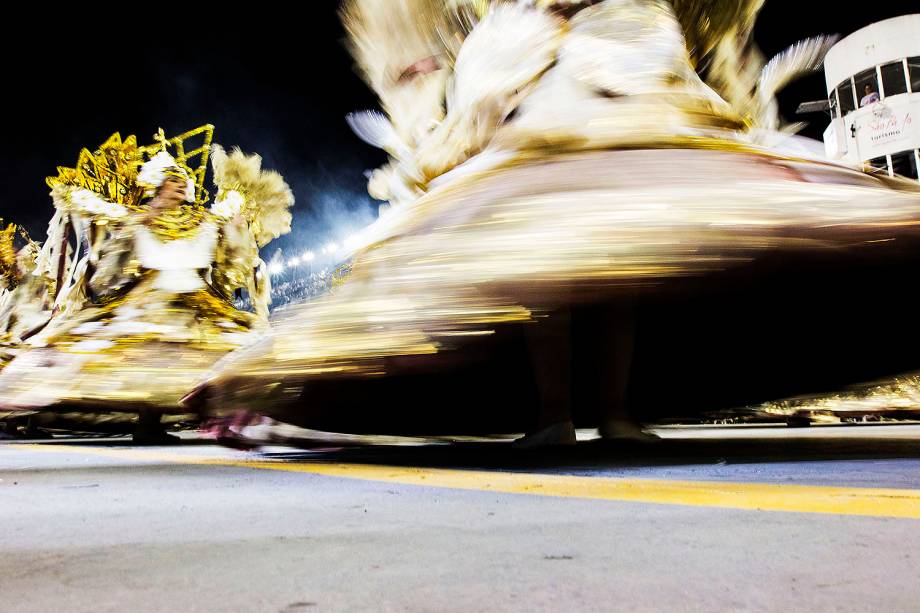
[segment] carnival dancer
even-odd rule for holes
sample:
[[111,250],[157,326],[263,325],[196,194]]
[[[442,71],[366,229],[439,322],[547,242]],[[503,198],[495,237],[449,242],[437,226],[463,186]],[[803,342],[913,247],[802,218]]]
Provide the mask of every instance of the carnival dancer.
[[[593,340],[626,353],[629,304],[638,296],[680,279],[715,274],[782,250],[840,250],[916,233],[920,216],[920,190],[904,181],[864,175],[861,170],[825,160],[822,146],[796,136],[780,121],[774,93],[794,77],[819,67],[832,38],[804,40],[765,64],[749,41],[760,0],[719,3],[676,0],[516,1],[401,2],[391,11],[378,0],[353,0],[344,13],[363,74],[382,100],[386,116],[373,112],[352,116],[351,123],[362,138],[391,152],[391,162],[371,177],[370,188],[394,205],[354,241],[352,274],[337,293],[287,311],[275,320],[267,341],[229,357],[189,401],[205,398],[213,411],[231,411],[256,403],[272,418],[302,425],[346,424],[335,415],[356,406],[362,383],[371,398],[383,379],[422,371],[455,372],[459,361],[483,354],[459,351],[501,337],[502,328],[552,325],[566,311],[608,310]],[[567,344],[535,339],[535,351],[553,363],[532,370],[557,374],[555,402],[543,402],[548,416],[528,433],[535,444],[572,443],[571,386],[564,379]],[[610,390],[599,425],[605,437],[641,437],[636,424],[623,419],[621,390]],[[400,92],[424,92],[442,82],[444,109],[428,105],[437,95],[420,96],[422,114]],[[621,382],[628,377],[628,359],[610,362]],[[467,402],[501,402],[508,397],[491,391]],[[329,389],[348,380],[348,398]],[[609,320],[613,308],[628,314]],[[491,411],[498,420],[507,404]]]
[[[0,404],[11,414],[62,409],[79,413],[111,411],[141,414],[139,439],[162,440],[156,425],[161,413],[182,414],[177,401],[221,356],[244,343],[266,323],[270,290],[265,265],[258,256],[258,249],[290,229],[292,192],[277,172],[261,170],[261,159],[236,150],[229,154],[210,142],[214,127],[207,125],[170,139],[160,131],[154,144],[138,147],[135,137],[112,136],[96,152],[83,151],[75,169],[65,168],[48,180],[61,224],[66,220],[77,228],[77,260],[65,276],[54,307],[60,312],[0,374]],[[236,310],[231,299],[239,288],[250,293],[255,313]],[[210,209],[204,183],[209,155],[218,192]],[[195,138],[203,141],[197,148],[189,145]]]

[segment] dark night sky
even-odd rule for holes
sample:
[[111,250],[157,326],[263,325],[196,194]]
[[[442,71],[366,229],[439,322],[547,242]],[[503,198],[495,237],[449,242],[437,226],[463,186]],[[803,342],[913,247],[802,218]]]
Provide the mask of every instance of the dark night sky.
[[[265,166],[280,171],[292,186],[296,195],[294,233],[272,245],[302,249],[320,244],[373,220],[375,208],[365,191],[364,170],[381,164],[385,157],[353,136],[343,120],[346,112],[375,107],[375,97],[360,81],[342,44],[344,34],[337,18],[337,0],[311,0],[295,9],[266,7],[262,16],[251,10],[237,15],[223,8],[223,24],[210,13],[198,16],[187,12],[167,16],[146,27],[136,18],[109,12],[102,21],[99,8],[90,19],[60,14],[52,26],[45,25],[30,34],[32,45],[7,36],[0,45],[6,61],[6,145],[2,150],[3,201],[0,216],[26,225],[36,238],[42,239],[52,208],[43,179],[59,165],[72,166],[81,147],[94,148],[115,130],[148,141],[159,125],[172,135],[208,122],[216,125],[215,142],[263,155]],[[855,10],[840,2],[767,0],[754,35],[768,56],[803,37],[823,33],[849,33],[869,23],[916,10],[916,3],[905,0],[878,0]],[[817,75],[792,86],[780,100],[788,118],[799,101],[823,98],[823,76]],[[806,134],[819,137],[825,123],[820,115],[811,115],[815,125]],[[815,12],[801,14],[804,6]]]

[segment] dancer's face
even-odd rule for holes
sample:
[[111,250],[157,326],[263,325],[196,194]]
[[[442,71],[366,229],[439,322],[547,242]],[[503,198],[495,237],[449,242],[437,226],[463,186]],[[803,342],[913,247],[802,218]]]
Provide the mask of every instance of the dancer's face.
[[163,208],[174,208],[180,205],[186,199],[186,183],[181,178],[169,176],[161,185],[157,192],[157,198]]

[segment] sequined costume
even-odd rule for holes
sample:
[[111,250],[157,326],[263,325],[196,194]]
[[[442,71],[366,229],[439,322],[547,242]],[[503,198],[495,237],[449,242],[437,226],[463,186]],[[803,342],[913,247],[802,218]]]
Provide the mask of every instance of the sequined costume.
[[22,227],[10,223],[0,233],[0,367],[6,364],[14,355],[23,338],[28,338],[42,329],[50,319],[53,285],[47,277],[34,274],[39,247]]
[[644,293],[682,278],[709,276],[781,251],[835,253],[917,236],[920,218],[920,189],[906,181],[875,176],[825,160],[820,144],[793,136],[794,127],[780,124],[774,93],[794,76],[817,68],[832,39],[805,40],[765,64],[749,43],[751,25],[761,2],[667,2],[663,0],[606,0],[599,2],[456,2],[453,9],[426,0],[354,0],[344,14],[359,67],[380,98],[386,115],[368,111],[348,118],[363,139],[390,152],[391,162],[370,177],[371,194],[390,201],[391,208],[364,232],[353,254],[353,274],[335,293],[277,316],[267,339],[227,357],[187,401],[207,404],[213,412],[256,406],[273,417],[313,428],[332,412],[347,413],[363,402],[378,403],[381,385],[363,399],[330,390],[326,383],[339,381],[337,391],[421,371],[447,371],[463,352],[499,335],[507,324],[539,325],[544,315],[560,307],[616,300],[621,291]]
[[[50,408],[65,411],[137,411],[143,409],[182,413],[177,401],[221,356],[238,347],[264,327],[268,309],[268,276],[257,249],[290,229],[292,193],[278,173],[261,170],[261,158],[234,151],[229,155],[211,142],[212,126],[206,126],[168,140],[161,132],[156,143],[140,147],[133,136],[123,140],[116,133],[94,153],[84,149],[76,168],[60,168],[58,176],[49,178],[57,213],[50,237],[38,259],[40,268],[62,261],[62,287],[55,300],[56,314],[43,330],[22,344],[15,359],[0,372],[0,404],[13,416]],[[154,195],[170,176],[184,183],[185,202],[169,209],[152,206]],[[77,228],[76,256],[69,261],[58,256],[71,248],[59,237],[65,224]],[[217,192],[213,205],[206,209],[208,195],[203,185],[210,155]],[[240,312],[231,304],[236,290],[248,291],[256,312]],[[204,140],[194,149],[189,143]]]

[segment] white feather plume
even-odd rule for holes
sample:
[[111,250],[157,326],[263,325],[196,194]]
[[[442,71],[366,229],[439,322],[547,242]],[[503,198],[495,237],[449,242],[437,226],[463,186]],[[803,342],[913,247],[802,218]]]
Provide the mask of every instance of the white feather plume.
[[399,136],[388,118],[380,112],[370,110],[346,114],[346,121],[354,133],[364,142],[387,152],[394,157],[400,160],[408,159],[411,155],[409,148]]
[[241,214],[246,217],[257,244],[261,247],[281,235],[290,232],[292,217],[290,210],[294,202],[294,197],[290,188],[278,172],[261,168],[262,158],[257,155],[248,155],[236,148],[228,155],[220,145],[212,145],[211,160],[214,176],[214,182],[218,189],[218,194],[214,204],[221,210],[234,207],[223,207],[222,203],[228,198],[236,200],[242,195],[245,204],[229,203],[240,207]]
[[838,36],[818,36],[797,42],[769,60],[762,70],[757,82],[754,119],[755,124],[769,129],[779,129],[780,123],[778,105],[775,98],[776,94],[793,80],[820,68],[828,51],[837,42]]

